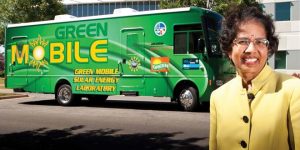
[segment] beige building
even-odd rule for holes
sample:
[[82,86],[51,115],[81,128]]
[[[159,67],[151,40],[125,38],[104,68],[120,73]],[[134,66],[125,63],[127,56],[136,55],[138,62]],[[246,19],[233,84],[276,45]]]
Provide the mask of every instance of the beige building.
[[275,20],[276,32],[279,36],[279,52],[273,57],[269,60],[269,64],[276,69],[290,73],[296,72],[300,73],[300,0],[259,0],[259,2],[263,4],[264,9],[267,13],[271,14],[274,20]]

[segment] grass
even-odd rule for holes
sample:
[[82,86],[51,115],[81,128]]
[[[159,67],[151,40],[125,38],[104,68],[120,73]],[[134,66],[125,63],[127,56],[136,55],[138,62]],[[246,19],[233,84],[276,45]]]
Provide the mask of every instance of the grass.
[[23,97],[27,97],[28,95],[19,94],[9,93],[0,93],[0,100],[4,99],[17,98]]
[[4,78],[1,78],[0,76],[0,89],[3,88],[4,88]]
[[14,95],[12,94],[4,93],[0,93],[0,98],[1,96],[5,96]]
[[4,78],[0,78],[0,84],[4,84]]
[[0,78],[0,89],[3,89],[4,87],[4,78]]
[[2,89],[6,88],[4,86],[4,78],[1,78],[0,76],[0,100],[5,99],[12,98],[16,98],[26,96],[26,95],[17,94],[13,93],[1,93],[1,89]]

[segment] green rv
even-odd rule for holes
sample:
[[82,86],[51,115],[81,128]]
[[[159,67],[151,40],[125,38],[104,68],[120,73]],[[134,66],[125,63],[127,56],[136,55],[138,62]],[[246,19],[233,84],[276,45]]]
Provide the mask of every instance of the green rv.
[[208,102],[211,92],[229,79],[234,71],[231,65],[221,52],[218,40],[222,17],[216,13],[206,9],[194,7],[181,8],[139,12],[127,9],[120,9],[114,14],[99,16],[74,18],[8,25],[6,29],[5,53],[6,61],[5,68],[6,78],[5,87],[29,92],[48,93],[54,93],[57,101],[62,105],[73,105],[80,101],[83,96],[94,102],[103,102],[111,95],[149,96],[170,97],[172,101],[176,101],[187,111],[194,111],[202,102]]

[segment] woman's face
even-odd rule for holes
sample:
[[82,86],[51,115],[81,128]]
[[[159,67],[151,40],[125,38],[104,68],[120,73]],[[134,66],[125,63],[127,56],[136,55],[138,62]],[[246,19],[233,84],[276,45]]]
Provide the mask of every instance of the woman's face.
[[237,71],[242,77],[246,77],[248,81],[251,80],[256,77],[263,68],[266,63],[268,56],[268,41],[266,37],[266,32],[263,25],[259,22],[255,20],[251,20],[244,22],[239,26],[239,30],[235,39],[233,42],[232,46],[232,50],[233,51],[229,52],[229,57],[233,62],[235,66]]

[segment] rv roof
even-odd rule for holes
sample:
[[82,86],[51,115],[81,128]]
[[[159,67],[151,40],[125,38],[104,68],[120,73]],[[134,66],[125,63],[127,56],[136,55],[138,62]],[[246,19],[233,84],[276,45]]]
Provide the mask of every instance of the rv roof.
[[186,8],[181,8],[165,9],[159,10],[143,11],[139,11],[132,13],[111,14],[105,15],[94,16],[84,17],[78,17],[70,19],[64,20],[53,20],[34,22],[25,23],[13,24],[8,24],[8,28],[18,27],[25,26],[38,25],[47,24],[58,23],[74,21],[78,21],[94,19],[111,18],[127,16],[134,16],[151,14],[166,13],[175,12],[179,12],[190,11],[190,7],[184,7]]

